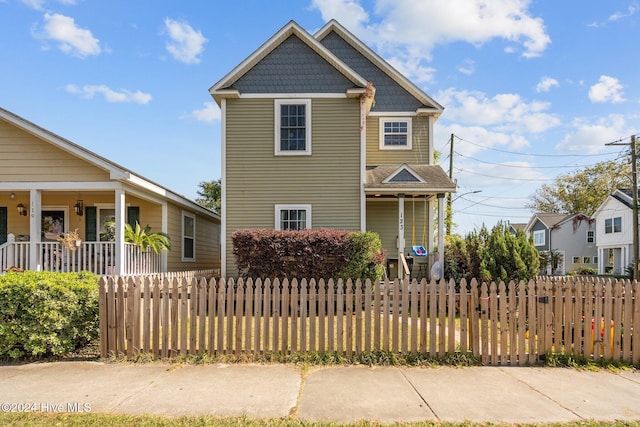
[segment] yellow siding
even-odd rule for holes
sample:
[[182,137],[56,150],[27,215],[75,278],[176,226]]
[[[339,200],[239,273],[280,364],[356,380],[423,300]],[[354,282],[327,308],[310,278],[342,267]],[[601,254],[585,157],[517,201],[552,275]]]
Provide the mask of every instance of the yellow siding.
[[359,100],[344,99],[312,99],[312,156],[274,156],[274,99],[240,99],[227,101],[227,126],[226,161],[227,231],[226,236],[227,276],[237,276],[232,250],[231,233],[240,228],[275,228],[274,204],[312,204],[312,225],[314,229],[331,227],[339,229],[356,230],[360,228],[360,157]]
[[168,233],[171,241],[172,247],[167,256],[167,263],[168,271],[183,271],[197,269],[205,269],[220,268],[220,224],[210,220],[201,215],[195,215],[196,219],[196,259],[192,262],[182,262],[182,216],[183,208],[173,204],[168,204]]
[[[374,200],[367,200],[367,230],[377,232],[380,236],[383,248],[387,253],[388,258],[398,258],[397,238],[398,234],[398,199],[394,199],[387,201]],[[404,206],[405,212],[405,255],[411,251],[411,246],[416,245],[422,245],[428,248],[428,243],[431,233],[427,226],[426,234],[423,241],[424,226],[426,219],[424,214],[425,210],[424,199],[415,199],[415,205],[410,198],[406,198]],[[427,258],[416,258],[415,262],[424,262]],[[415,210],[415,221],[414,218],[414,208]]]
[[379,117],[371,117],[370,115],[367,119],[366,140],[367,138],[366,157],[366,161],[367,165],[374,165],[397,164],[405,163],[412,164],[427,164],[429,160],[429,120],[427,116],[412,117],[412,150],[381,150],[380,147]]
[[0,181],[10,182],[39,181],[102,181],[109,180],[109,173],[30,134],[0,119]]

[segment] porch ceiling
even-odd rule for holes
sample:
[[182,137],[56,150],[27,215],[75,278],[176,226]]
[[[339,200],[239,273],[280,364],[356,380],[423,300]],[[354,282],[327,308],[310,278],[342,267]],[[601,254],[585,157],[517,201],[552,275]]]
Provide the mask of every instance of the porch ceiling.
[[[439,165],[428,165],[396,164],[394,165],[385,165],[369,167],[366,172],[365,191],[366,195],[395,195],[399,194],[416,195],[433,195],[441,193],[450,193],[456,191],[456,185],[448,176]],[[416,180],[406,181],[391,180],[401,171],[406,171],[417,178]]]

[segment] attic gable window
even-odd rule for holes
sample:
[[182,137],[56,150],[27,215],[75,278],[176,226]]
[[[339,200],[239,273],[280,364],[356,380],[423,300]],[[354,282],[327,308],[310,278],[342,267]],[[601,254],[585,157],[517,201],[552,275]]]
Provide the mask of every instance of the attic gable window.
[[282,99],[280,100],[275,100],[275,155],[311,155],[311,99]]
[[380,149],[394,149],[407,150],[412,148],[412,133],[411,118],[380,118],[379,127],[380,125]]

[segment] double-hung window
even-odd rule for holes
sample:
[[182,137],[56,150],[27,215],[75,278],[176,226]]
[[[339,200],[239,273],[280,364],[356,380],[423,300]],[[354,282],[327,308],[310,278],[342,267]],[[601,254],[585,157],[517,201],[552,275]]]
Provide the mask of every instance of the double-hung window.
[[182,261],[195,261],[195,228],[196,226],[195,221],[195,217],[192,213],[184,212],[182,214]]
[[545,230],[539,230],[533,232],[534,242],[534,246],[541,246],[545,245]]
[[595,241],[595,232],[592,230],[588,230],[586,236],[586,242],[589,243],[594,243]]
[[275,101],[275,155],[311,155],[311,99],[280,99]]
[[275,205],[275,226],[277,230],[296,230],[311,229],[311,205]]
[[412,148],[412,133],[411,118],[380,118],[379,126],[380,140],[380,149],[403,149],[407,150]]

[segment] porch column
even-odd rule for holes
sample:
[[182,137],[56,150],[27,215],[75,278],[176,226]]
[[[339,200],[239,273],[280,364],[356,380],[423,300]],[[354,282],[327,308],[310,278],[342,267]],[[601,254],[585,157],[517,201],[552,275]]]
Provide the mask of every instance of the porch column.
[[[168,205],[165,201],[161,206],[162,218],[162,232],[168,235]],[[168,252],[161,251],[161,272],[167,272],[168,270],[167,266]]]
[[404,203],[405,198],[405,194],[399,194],[398,197],[398,261],[397,266],[398,276],[399,280],[403,278],[402,256],[405,250],[405,229],[404,231],[405,226]]
[[124,274],[125,256],[124,240],[125,210],[125,192],[121,189],[117,189],[115,192],[115,215],[116,219],[115,224],[115,274],[120,275]]
[[41,260],[38,252],[39,244],[38,244],[41,240],[41,220],[40,222],[42,205],[41,198],[41,191],[36,189],[30,189],[30,196],[29,219],[30,222],[29,231],[30,236],[29,255],[29,269],[35,271],[41,271],[42,269]]
[[442,273],[444,273],[444,264],[445,260],[444,247],[444,235],[445,233],[444,229],[445,219],[445,202],[444,200],[445,194],[441,193],[437,194],[438,204],[438,250]]

